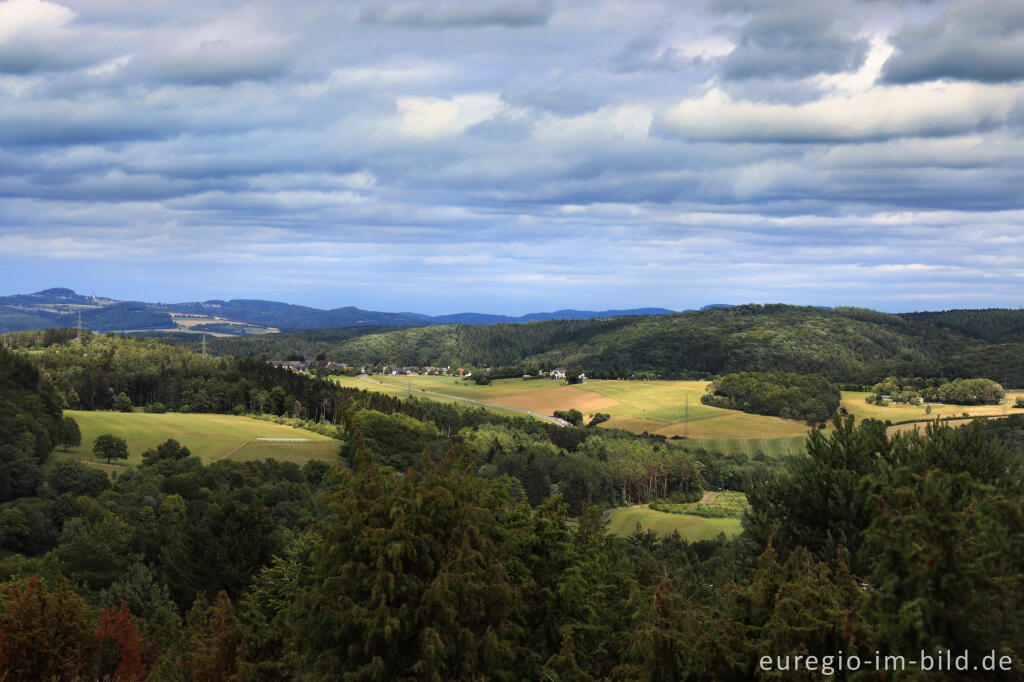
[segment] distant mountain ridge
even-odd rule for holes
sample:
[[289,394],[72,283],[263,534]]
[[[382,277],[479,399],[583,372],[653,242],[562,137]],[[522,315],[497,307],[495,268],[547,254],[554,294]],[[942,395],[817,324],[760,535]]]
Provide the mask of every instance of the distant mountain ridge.
[[458,323],[482,325],[563,319],[581,319],[670,314],[676,312],[665,308],[641,308],[625,310],[587,311],[568,309],[551,312],[537,312],[517,317],[473,312],[434,316],[408,312],[396,313],[365,310],[350,305],[328,310],[267,300],[242,299],[176,303],[154,303],[127,301],[81,295],[68,288],[52,288],[31,294],[20,294],[0,297],[0,332],[76,326],[80,313],[83,326],[98,332],[116,331],[129,332],[204,332],[245,335],[282,331],[362,326],[420,326]]

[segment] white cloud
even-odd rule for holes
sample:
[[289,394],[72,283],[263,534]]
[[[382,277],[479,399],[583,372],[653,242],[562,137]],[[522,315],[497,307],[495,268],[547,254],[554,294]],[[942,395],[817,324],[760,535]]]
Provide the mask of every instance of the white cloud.
[[716,87],[699,98],[683,100],[662,116],[657,125],[661,132],[694,140],[776,142],[832,141],[837,142],[923,135],[949,135],[1007,123],[1019,114],[1024,101],[1024,91],[1015,86],[960,82],[881,87],[876,87],[864,92],[831,95],[803,104],[773,104],[735,99]]
[[64,6],[42,0],[9,0],[0,3],[0,45],[18,38],[36,38],[63,27],[71,22],[75,16],[75,12]]
[[493,118],[509,109],[496,94],[457,95],[449,99],[418,97],[401,97],[396,100],[397,116],[396,124],[398,132],[401,136],[409,138],[432,139],[453,136],[463,133],[470,127]]

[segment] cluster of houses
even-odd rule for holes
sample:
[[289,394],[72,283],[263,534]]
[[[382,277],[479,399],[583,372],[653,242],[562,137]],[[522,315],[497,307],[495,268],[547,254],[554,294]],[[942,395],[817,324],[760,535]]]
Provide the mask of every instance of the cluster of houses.
[[[320,368],[329,372],[346,373],[358,370],[360,373],[375,372],[376,368],[372,366],[362,365],[356,365],[340,362],[303,359],[305,360],[267,360],[267,364],[297,372],[309,371]],[[382,367],[380,373],[395,376],[430,375],[440,376],[471,377],[473,372],[465,368],[460,368],[430,366],[420,367],[409,366],[401,367],[394,364],[389,364]],[[566,367],[556,367],[549,371],[541,369],[536,377],[548,377],[554,379],[567,379]],[[533,374],[523,374],[524,379],[536,378]],[[582,374],[577,378],[581,381],[587,378]]]
[[[267,360],[267,364],[277,367],[288,369],[298,372],[311,370],[319,367],[330,371],[339,372],[354,371],[357,367],[349,364],[330,361],[307,360],[293,361]],[[358,367],[361,372],[365,372],[365,366]]]

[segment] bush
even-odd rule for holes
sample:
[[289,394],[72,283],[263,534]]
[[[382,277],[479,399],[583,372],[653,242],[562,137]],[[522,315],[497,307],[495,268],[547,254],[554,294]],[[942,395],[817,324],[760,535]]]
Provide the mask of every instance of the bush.
[[949,404],[968,405],[1000,404],[1005,394],[1003,388],[996,382],[986,379],[958,379],[941,385],[933,389],[926,389],[924,393],[926,399],[932,402],[940,402]]
[[147,404],[144,408],[144,412],[148,413],[157,414],[162,414],[167,412],[167,407],[163,403],[159,402],[152,402],[154,403]]
[[579,410],[573,409],[567,410],[558,410],[553,412],[552,416],[565,421],[574,426],[581,426],[583,422],[583,415]]
[[123,412],[131,412],[133,409],[133,403],[129,396],[125,393],[121,392],[114,398],[113,407],[114,411]]
[[1024,408],[1024,397],[1018,397],[1015,402],[1014,407],[1017,408]]

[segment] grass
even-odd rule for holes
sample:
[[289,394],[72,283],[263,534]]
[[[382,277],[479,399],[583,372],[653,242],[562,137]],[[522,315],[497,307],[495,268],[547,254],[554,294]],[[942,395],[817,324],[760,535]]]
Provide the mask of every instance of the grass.
[[[73,411],[65,410],[64,415],[76,418],[82,433],[82,444],[64,453],[62,447],[55,450],[55,456],[77,459],[112,471],[138,465],[143,451],[155,447],[169,438],[174,438],[206,463],[227,458],[243,461],[270,458],[302,464],[313,459],[329,462],[337,462],[338,441],[312,432],[270,422],[232,415],[167,413],[163,414]],[[126,439],[130,458],[113,463],[97,462],[91,451],[96,437],[103,434],[112,434]],[[307,438],[307,443],[269,443],[256,441],[260,437],[277,438]]]
[[701,501],[678,504],[667,504],[659,505],[659,510],[670,513],[681,514],[697,513],[701,510],[711,510],[731,518],[740,518],[748,506],[747,497],[743,492],[725,491],[716,493],[707,505],[703,504],[710,491],[705,491]]
[[[646,432],[667,436],[687,436],[687,446],[723,453],[763,454],[770,457],[804,453],[808,426],[803,422],[707,406],[700,403],[707,381],[637,381],[589,380],[581,385],[568,386],[563,381],[543,380],[502,379],[483,386],[451,377],[425,376],[373,376],[384,385],[368,383],[354,377],[335,377],[338,384],[406,397],[410,395],[447,402],[459,402],[453,398],[486,402],[490,409],[506,414],[514,414],[500,408],[513,408],[549,415],[556,410],[578,409],[588,421],[596,412],[608,413],[611,418],[600,426],[640,433]],[[895,405],[884,407],[866,404],[864,392],[843,392],[841,405],[859,420],[870,417],[896,422],[945,416],[961,416],[964,411],[973,416],[1003,414],[1004,405],[968,407],[951,405],[933,405],[931,415],[923,407]],[[1012,391],[1006,394],[1010,405],[1024,392]],[[449,399],[425,393],[420,389],[453,396]]]
[[731,537],[739,534],[742,530],[739,518],[705,518],[684,514],[664,513],[641,507],[628,507],[613,509],[607,520],[609,531],[614,535],[621,537],[631,534],[639,523],[643,528],[652,530],[660,536],[664,536],[676,531],[689,542],[712,539],[721,534]]
[[871,394],[864,392],[843,392],[841,406],[845,408],[859,420],[869,418],[888,420],[895,423],[918,419],[927,420],[939,417],[962,417],[965,412],[971,417],[982,416],[1000,416],[1013,413],[1013,405],[1017,397],[1024,396],[1023,391],[1007,391],[1003,404],[997,405],[968,406],[941,404],[931,404],[931,413],[927,413],[926,405],[918,406],[894,403],[884,407],[866,403],[865,398]]
[[[471,401],[478,400],[477,398],[458,396],[453,392],[440,387],[436,388],[424,382],[419,382],[415,385],[401,384],[393,380],[404,377],[384,377],[376,375],[371,378],[375,383],[368,382],[357,377],[339,376],[332,376],[331,381],[344,387],[375,391],[401,398],[415,397],[448,404],[460,405],[466,407],[482,407],[490,411],[507,416],[515,416],[524,417],[522,413],[491,404],[479,404]],[[420,389],[442,393],[453,397],[444,397],[424,392]],[[435,377],[416,377],[421,380]],[[449,382],[453,379],[446,378]]]
[[807,426],[801,422],[746,413],[701,405],[700,400],[707,382],[590,380],[582,385],[569,386],[560,381],[541,379],[537,380],[505,379],[483,386],[451,377],[423,376],[373,376],[384,385],[371,384],[354,377],[335,377],[340,385],[379,391],[402,397],[412,395],[435,400],[447,400],[419,391],[423,389],[463,399],[487,402],[492,409],[506,407],[550,415],[556,410],[579,409],[588,420],[597,412],[610,414],[612,418],[601,426],[622,429],[638,433],[648,432],[668,436],[689,436],[688,444],[718,452],[742,452],[752,456],[759,452],[772,456],[802,452]]
[[[485,387],[451,377],[421,376],[373,376],[385,384],[379,387],[351,377],[344,384],[401,396],[416,395],[420,388],[466,399],[483,401],[497,407],[504,406],[549,415],[556,410],[578,409],[589,420],[595,412],[603,412],[612,417],[601,426],[627,430],[636,433],[648,432],[669,437],[689,435],[688,445],[720,452],[740,452],[753,455],[759,452],[773,456],[802,452],[808,426],[800,422],[701,405],[700,399],[708,382],[700,381],[636,381],[590,380],[581,385],[568,386],[563,381],[508,379],[498,380]],[[421,397],[438,398],[420,393]]]

